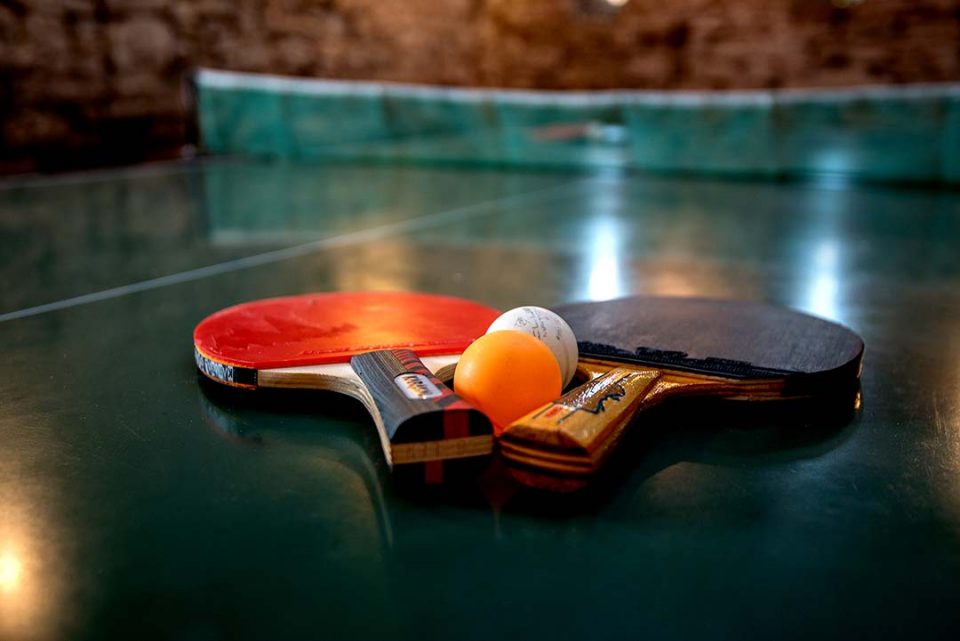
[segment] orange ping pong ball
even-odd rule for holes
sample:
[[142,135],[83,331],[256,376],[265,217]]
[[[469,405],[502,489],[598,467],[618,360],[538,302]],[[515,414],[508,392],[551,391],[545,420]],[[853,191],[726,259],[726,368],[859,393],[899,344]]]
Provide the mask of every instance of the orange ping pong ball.
[[560,396],[562,389],[562,379],[560,366],[548,346],[533,336],[516,330],[493,331],[478,338],[464,351],[459,360],[454,377],[455,392],[488,416],[494,424],[496,434],[500,434],[504,428],[517,419]]

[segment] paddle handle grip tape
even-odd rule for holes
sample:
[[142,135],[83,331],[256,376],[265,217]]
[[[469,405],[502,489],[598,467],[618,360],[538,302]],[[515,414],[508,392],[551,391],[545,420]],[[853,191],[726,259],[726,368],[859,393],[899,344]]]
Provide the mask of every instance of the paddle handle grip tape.
[[493,447],[492,427],[488,418],[459,397],[433,374],[412,351],[403,349],[371,352],[354,356],[350,365],[368,389],[379,414],[378,426],[383,432],[385,454],[393,467],[489,455]]

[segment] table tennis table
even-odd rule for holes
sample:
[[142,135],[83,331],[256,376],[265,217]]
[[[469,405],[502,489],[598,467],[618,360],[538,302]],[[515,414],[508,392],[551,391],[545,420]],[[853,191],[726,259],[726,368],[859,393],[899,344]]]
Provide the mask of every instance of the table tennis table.
[[[0,187],[0,635],[10,639],[233,639],[282,638],[485,639],[956,638],[960,623],[960,193],[942,188],[872,184],[831,178],[779,182],[653,175],[611,168],[537,169],[350,162],[306,162],[225,156],[59,176],[5,179]],[[202,383],[193,364],[191,333],[196,322],[224,306],[264,297],[328,290],[416,290],[471,298],[502,309],[641,294],[750,299],[785,305],[849,325],[865,338],[862,407],[842,423],[797,422],[708,407],[654,413],[593,486],[575,495],[553,495],[506,486],[492,472],[466,488],[423,495],[394,487],[375,433],[359,404],[313,392],[233,395]]]

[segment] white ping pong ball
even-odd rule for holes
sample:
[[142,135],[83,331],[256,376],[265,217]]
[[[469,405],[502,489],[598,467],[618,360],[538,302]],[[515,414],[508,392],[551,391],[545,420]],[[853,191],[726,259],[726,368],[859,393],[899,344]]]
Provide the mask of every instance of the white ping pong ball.
[[502,330],[516,330],[532,335],[546,344],[554,355],[560,367],[564,387],[572,380],[576,371],[578,356],[577,340],[571,328],[559,315],[545,308],[533,306],[524,306],[512,309],[499,316],[488,328],[487,333]]

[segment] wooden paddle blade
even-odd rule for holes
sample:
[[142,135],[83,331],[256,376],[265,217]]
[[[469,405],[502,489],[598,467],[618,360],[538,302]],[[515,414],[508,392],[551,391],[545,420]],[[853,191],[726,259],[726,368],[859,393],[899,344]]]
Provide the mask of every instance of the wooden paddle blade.
[[447,387],[409,350],[385,350],[353,356],[351,365],[369,391],[377,413],[376,417],[388,462],[393,466],[423,466],[424,482],[431,483],[443,482],[448,477],[443,467],[457,464],[457,460],[490,456],[493,448],[493,431],[489,418],[463,400]]

